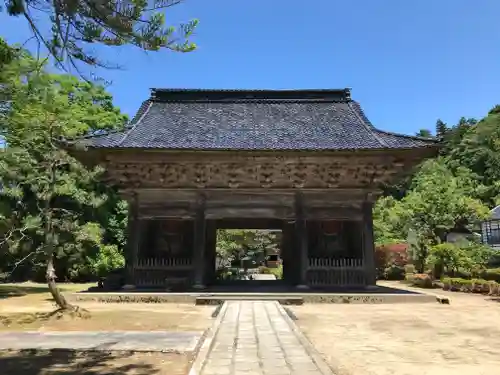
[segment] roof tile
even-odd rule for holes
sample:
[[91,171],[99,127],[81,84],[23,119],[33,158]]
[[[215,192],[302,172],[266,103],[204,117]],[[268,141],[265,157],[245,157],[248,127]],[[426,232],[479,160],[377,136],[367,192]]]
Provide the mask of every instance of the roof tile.
[[92,147],[215,150],[330,150],[415,148],[433,145],[437,141],[390,133],[375,129],[366,117],[358,103],[351,101],[349,90],[289,90],[285,91],[263,90],[154,90],[151,99],[144,102],[129,128],[121,132],[87,138],[85,143]]

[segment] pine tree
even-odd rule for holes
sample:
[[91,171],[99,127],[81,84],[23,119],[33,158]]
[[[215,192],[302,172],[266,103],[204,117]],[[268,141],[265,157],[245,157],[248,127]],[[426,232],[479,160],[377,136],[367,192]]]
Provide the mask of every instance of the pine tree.
[[422,129],[417,132],[416,134],[417,136],[427,138],[431,138],[432,136],[432,134],[430,130],[426,129]]
[[445,136],[449,130],[447,126],[442,120],[438,119],[436,122],[435,130],[436,134],[437,137],[441,138]]
[[196,45],[189,40],[198,24],[197,20],[193,20],[176,28],[169,26],[165,26],[165,9],[178,4],[182,0],[124,1],[98,1],[60,0],[52,2],[41,2],[34,0],[7,0],[5,9],[8,15],[24,18],[31,29],[33,34],[55,59],[59,67],[67,63],[76,68],[75,63],[80,61],[95,66],[110,67],[107,63],[97,57],[89,47],[93,42],[109,46],[133,45],[142,49],[150,51],[156,51],[160,49],[167,49],[180,52],[188,52],[195,49]]
[[63,310],[73,309],[60,292],[56,285],[55,259],[66,254],[78,254],[89,246],[101,247],[104,231],[98,222],[90,220],[86,213],[95,211],[106,201],[106,195],[93,188],[100,172],[99,168],[88,168],[73,157],[67,149],[68,144],[65,140],[94,131],[100,127],[111,128],[123,125],[126,118],[110,104],[112,98],[101,89],[70,76],[49,74],[42,69],[35,74],[30,73],[21,77],[21,67],[36,63],[33,59],[23,58],[16,62],[17,66],[8,69],[14,77],[3,76],[3,88],[8,87],[9,105],[0,118],[0,134],[9,146],[0,155],[0,201],[5,202],[10,211],[1,210],[0,223],[4,238],[1,245],[17,255],[16,265],[29,259],[35,263],[43,263],[46,269],[46,279],[51,293],[58,306]]

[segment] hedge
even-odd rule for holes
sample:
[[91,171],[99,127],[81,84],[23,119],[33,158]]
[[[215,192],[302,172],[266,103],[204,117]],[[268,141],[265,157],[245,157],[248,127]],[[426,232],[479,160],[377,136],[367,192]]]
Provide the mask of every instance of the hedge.
[[444,277],[441,281],[443,285],[443,290],[458,291],[470,293],[478,293],[498,296],[500,295],[499,290],[500,285],[498,282],[491,280],[479,279],[475,279],[467,280],[469,279],[456,278]]

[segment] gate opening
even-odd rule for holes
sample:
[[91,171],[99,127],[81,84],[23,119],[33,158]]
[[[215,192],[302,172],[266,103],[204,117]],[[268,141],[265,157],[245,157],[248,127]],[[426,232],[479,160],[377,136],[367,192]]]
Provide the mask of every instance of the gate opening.
[[217,229],[216,256],[216,279],[219,282],[266,281],[283,280],[283,262],[281,257],[282,243],[282,231],[279,229]]

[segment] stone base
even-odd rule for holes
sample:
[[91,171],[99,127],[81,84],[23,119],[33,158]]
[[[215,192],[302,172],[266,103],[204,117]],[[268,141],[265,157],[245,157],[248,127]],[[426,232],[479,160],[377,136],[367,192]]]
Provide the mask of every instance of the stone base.
[[65,295],[69,302],[77,303],[82,302],[123,303],[185,303],[192,304],[196,303],[217,304],[222,301],[231,300],[273,300],[288,304],[314,303],[318,304],[320,303],[339,304],[345,303],[356,304],[383,304],[406,303],[447,303],[447,301],[439,301],[435,295],[415,293],[379,293],[375,292],[355,293],[311,293],[310,290],[306,290],[302,293],[298,290],[292,293],[210,293],[209,297],[204,289],[198,292],[178,293],[154,292],[140,292],[135,290],[130,292],[126,291],[110,293],[103,292],[93,293],[89,292],[85,293],[69,293]]
[[125,290],[135,290],[136,288],[136,286],[132,284],[125,284],[127,285],[123,285],[122,289]]

